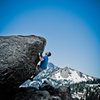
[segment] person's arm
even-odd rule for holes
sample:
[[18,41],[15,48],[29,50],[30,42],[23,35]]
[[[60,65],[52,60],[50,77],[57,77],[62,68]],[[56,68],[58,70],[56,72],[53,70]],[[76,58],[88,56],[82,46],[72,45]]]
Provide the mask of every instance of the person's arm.
[[40,53],[39,52],[39,58],[41,62],[45,60],[41,57]]

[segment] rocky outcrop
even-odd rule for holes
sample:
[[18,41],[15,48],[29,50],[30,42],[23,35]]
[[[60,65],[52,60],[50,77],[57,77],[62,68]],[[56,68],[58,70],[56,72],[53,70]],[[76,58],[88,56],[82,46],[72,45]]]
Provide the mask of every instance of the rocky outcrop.
[[[46,42],[47,41],[43,38],[38,36],[31,35],[29,36],[0,36],[0,97],[6,98],[8,97],[6,96],[10,97],[16,92],[20,84],[21,84],[25,81],[33,74],[37,64],[39,60],[38,55],[39,52],[43,52]],[[11,100],[11,98],[9,99]],[[0,99],[1,100],[1,98]]]
[[50,96],[49,92],[45,90],[41,91],[43,90],[38,90],[32,87],[27,87],[29,88],[20,88],[18,94],[17,93],[14,100],[49,100]]
[[[69,100],[73,100],[71,96],[70,89],[70,87],[64,86],[60,86],[56,88],[55,88],[48,84],[45,85],[44,83],[40,88],[40,90],[47,90],[50,94],[50,100]],[[51,99],[51,98],[52,98],[53,99]]]
[[52,86],[47,84],[43,86],[42,84],[42,87],[39,88],[41,89],[36,89],[32,87],[22,88],[20,88],[18,93],[15,97],[15,100],[73,100],[71,96],[69,88],[65,86],[61,86],[57,88],[52,87]]

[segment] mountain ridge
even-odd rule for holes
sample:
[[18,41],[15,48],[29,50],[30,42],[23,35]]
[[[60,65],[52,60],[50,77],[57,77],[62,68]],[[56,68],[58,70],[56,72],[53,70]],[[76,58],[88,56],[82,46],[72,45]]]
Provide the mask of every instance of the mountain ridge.
[[68,67],[62,68],[59,67],[54,65],[54,64],[50,62],[49,64],[48,62],[48,66],[47,69],[38,74],[36,77],[34,77],[33,81],[28,80],[19,87],[31,87],[29,86],[39,88],[39,86],[40,86],[45,82],[53,86],[54,87],[58,87],[62,85],[66,85],[68,86],[72,84],[83,82],[93,82],[95,79],[95,81],[99,78],[96,78],[92,76],[87,75],[79,71],[72,69]]
[[[77,72],[82,73],[88,76],[92,77],[96,79],[100,79],[100,78],[92,75],[89,75],[76,69],[74,69],[70,67],[66,66],[62,68],[55,65],[53,65],[61,69],[66,69],[66,68],[77,71]],[[47,63],[52,65],[54,63],[51,62]],[[51,67],[51,66],[50,65],[50,67]]]

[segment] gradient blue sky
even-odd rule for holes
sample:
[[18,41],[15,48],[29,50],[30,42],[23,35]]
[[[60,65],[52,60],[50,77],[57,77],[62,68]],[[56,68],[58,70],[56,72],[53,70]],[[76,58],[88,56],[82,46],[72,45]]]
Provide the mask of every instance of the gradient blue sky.
[[49,51],[53,52],[52,53],[52,57],[50,57],[49,61],[54,63],[56,65],[63,67],[67,66],[80,71],[87,74],[98,77],[100,78],[100,0],[0,0],[0,35],[6,36],[7,35],[33,35],[31,34],[42,36],[46,38],[47,40],[47,44],[44,52]]

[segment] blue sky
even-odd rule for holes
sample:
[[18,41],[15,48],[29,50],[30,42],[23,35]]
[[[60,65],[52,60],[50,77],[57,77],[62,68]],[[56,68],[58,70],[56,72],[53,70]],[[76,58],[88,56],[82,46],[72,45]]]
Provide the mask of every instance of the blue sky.
[[54,63],[56,65],[63,67],[67,66],[93,76],[100,77],[100,1],[98,0],[0,0],[0,35],[6,36],[7,35],[33,35],[31,34],[42,36],[46,38],[47,40],[47,44],[44,52],[48,51],[52,51],[52,55],[49,60],[49,61]]

